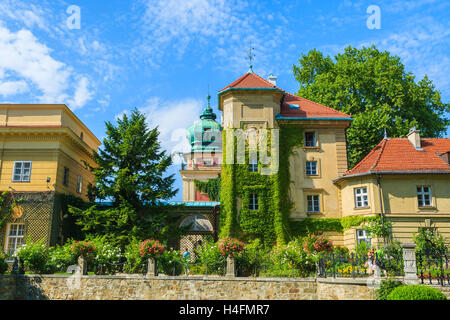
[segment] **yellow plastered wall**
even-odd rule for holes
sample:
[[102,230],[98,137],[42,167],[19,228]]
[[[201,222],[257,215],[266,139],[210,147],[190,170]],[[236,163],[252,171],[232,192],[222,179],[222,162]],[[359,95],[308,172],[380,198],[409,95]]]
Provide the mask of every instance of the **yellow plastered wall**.
[[[341,212],[339,200],[339,189],[333,182],[341,173],[346,171],[347,167],[345,139],[342,141],[345,131],[344,127],[329,128],[333,123],[326,124],[326,121],[317,122],[317,124],[312,121],[308,123],[298,123],[305,131],[315,131],[317,139],[317,147],[299,147],[295,149],[289,160],[290,164],[290,175],[293,182],[290,186],[291,201],[295,204],[291,213],[291,218],[304,218],[308,217],[327,218],[337,218],[341,216]],[[307,213],[307,195],[319,195],[320,201],[320,213]],[[317,161],[318,176],[311,176],[306,174],[306,161]]]
[[[381,179],[383,210],[387,219],[392,222],[392,234],[394,239],[404,243],[413,241],[413,234],[417,233],[420,227],[430,226],[436,229],[450,244],[450,176],[445,174],[411,174],[405,175],[384,174]],[[367,176],[349,177],[339,182],[342,207],[342,216],[379,214],[381,211],[379,190],[376,175],[368,175]],[[432,206],[419,208],[417,198],[417,188],[421,185],[431,186],[432,200]],[[368,187],[369,208],[355,208],[354,191],[358,187]],[[352,249],[356,242],[355,229],[344,231],[344,245]]]
[[[84,160],[94,167],[94,162],[92,158],[92,150],[97,150],[100,143],[97,139],[73,113],[64,105],[22,105],[0,104],[0,190],[31,191],[53,191],[73,194],[87,200],[87,189],[89,183],[94,183],[94,175],[83,165]],[[15,161],[32,161],[30,182],[13,182],[12,178]],[[63,186],[63,167],[69,167],[69,186]],[[82,193],[78,194],[76,190],[77,175],[83,176]],[[79,135],[80,131],[84,132],[82,141]],[[49,177],[50,182],[46,182]]]

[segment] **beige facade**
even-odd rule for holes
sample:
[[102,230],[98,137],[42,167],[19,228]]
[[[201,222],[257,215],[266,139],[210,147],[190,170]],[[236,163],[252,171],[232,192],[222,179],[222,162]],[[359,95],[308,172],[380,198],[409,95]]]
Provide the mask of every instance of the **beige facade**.
[[[393,238],[402,242],[413,242],[413,235],[417,233],[421,227],[428,227],[435,228],[450,244],[450,175],[446,174],[383,174],[378,185],[378,175],[366,175],[341,179],[337,183],[340,189],[342,199],[343,215],[373,215],[383,212],[388,220],[393,224]],[[418,206],[417,192],[417,186],[429,186],[431,191],[431,206]],[[360,208],[356,207],[355,192],[356,188],[367,188],[368,205]],[[344,234],[344,241],[345,245],[351,245],[353,236],[349,230],[347,238]]]
[[[52,191],[65,194],[74,194],[87,201],[87,186],[94,183],[94,175],[85,167],[85,162],[94,165],[92,155],[101,143],[84,124],[64,105],[29,105],[1,104],[0,109],[0,190],[21,192],[34,191]],[[16,162],[25,162],[29,163],[31,174],[25,181],[19,181],[13,175],[14,168],[18,166]],[[66,168],[66,178],[64,178],[64,168]]]
[[[372,174],[351,176],[345,176],[348,170],[347,163],[347,148],[345,131],[351,125],[351,119],[345,114],[335,114],[326,107],[304,99],[290,95],[256,75],[249,73],[235,81],[219,93],[219,109],[223,111],[222,124],[224,130],[232,129],[267,128],[278,128],[283,124],[298,126],[306,133],[313,133],[315,138],[314,145],[306,145],[296,148],[289,159],[291,181],[290,188],[290,198],[294,205],[290,215],[291,219],[300,221],[306,218],[339,218],[358,215],[371,216],[384,213],[393,225],[393,237],[402,242],[412,242],[413,233],[417,233],[420,227],[427,226],[435,227],[450,243],[450,175],[441,173],[433,174],[383,174],[379,186],[377,176]],[[354,248],[361,236],[360,230],[363,226],[348,229],[341,233],[335,232],[327,232],[334,244]],[[417,186],[430,186],[432,195],[432,205],[419,208],[417,199]],[[367,194],[368,204],[356,205],[355,195],[356,189]],[[420,147],[420,135],[407,136],[414,148]],[[308,201],[313,196],[318,202],[318,210],[309,210]],[[307,164],[313,162],[317,165],[315,174],[307,173]],[[242,199],[236,198],[238,217]],[[372,239],[372,244],[376,244],[381,239]]]

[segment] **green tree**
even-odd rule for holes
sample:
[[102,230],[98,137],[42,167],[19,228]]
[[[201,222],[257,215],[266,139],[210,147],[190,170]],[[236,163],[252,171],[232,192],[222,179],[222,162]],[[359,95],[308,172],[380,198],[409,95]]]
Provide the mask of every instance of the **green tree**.
[[337,54],[333,59],[314,49],[300,57],[299,64],[292,67],[296,79],[300,84],[298,95],[336,109],[352,116],[354,120],[347,132],[349,163],[351,168],[362,159],[383,138],[384,128],[390,137],[404,137],[412,126],[417,126],[425,137],[439,137],[444,133],[450,121],[445,117],[445,113],[450,111],[450,104],[446,104],[441,101],[440,92],[436,90],[431,80],[426,76],[421,80],[415,83],[415,77],[411,72],[407,72],[399,57],[391,55],[388,51],[381,52],[373,46],[359,49],[348,46],[343,53]]
[[134,237],[141,239],[152,237],[164,240],[179,231],[175,224],[178,216],[173,209],[160,204],[160,200],[166,200],[175,195],[177,191],[172,188],[174,180],[173,175],[165,176],[166,169],[172,164],[171,158],[161,148],[158,139],[159,133],[157,128],[149,129],[144,115],[135,109],[129,116],[125,114],[117,120],[117,125],[106,121],[106,132],[107,136],[103,141],[103,146],[94,156],[97,167],[91,167],[95,174],[95,186],[92,191],[99,199],[112,200],[112,207],[102,207],[93,205],[84,210],[73,207],[70,208],[71,213],[79,217],[78,223],[86,234],[106,235],[124,246]]

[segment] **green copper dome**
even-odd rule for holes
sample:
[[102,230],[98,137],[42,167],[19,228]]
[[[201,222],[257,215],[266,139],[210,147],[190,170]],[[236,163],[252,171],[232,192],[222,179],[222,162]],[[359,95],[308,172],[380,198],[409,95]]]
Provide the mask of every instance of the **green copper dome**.
[[207,98],[208,102],[207,106],[204,110],[200,116],[200,120],[197,121],[191,126],[187,129],[187,138],[191,145],[191,152],[203,152],[222,151],[222,135],[221,133],[222,129],[220,124],[215,121],[216,115],[210,106],[210,95],[208,94]]

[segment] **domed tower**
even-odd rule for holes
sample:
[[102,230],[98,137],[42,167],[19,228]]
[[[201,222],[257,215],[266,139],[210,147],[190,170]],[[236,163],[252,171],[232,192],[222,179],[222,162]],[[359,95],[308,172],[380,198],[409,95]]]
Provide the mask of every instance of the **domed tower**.
[[180,172],[183,182],[183,201],[210,201],[207,195],[202,193],[198,190],[196,190],[194,180],[205,181],[217,178],[221,171],[222,153],[222,128],[220,124],[215,121],[216,115],[213,111],[210,105],[211,96],[208,94],[206,107],[200,116],[200,119],[187,129],[187,138],[191,146],[191,152],[183,154],[184,161],[188,165]]

